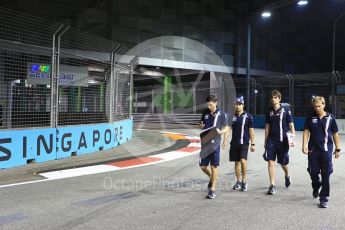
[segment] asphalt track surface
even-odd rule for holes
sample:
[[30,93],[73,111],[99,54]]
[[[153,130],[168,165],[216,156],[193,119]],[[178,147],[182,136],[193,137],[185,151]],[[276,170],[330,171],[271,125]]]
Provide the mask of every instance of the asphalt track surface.
[[[273,196],[265,195],[269,184],[268,180],[267,165],[263,160],[263,130],[257,129],[256,134],[257,152],[249,154],[248,169],[248,183],[249,187],[247,192],[233,191],[232,187],[235,182],[233,164],[228,161],[228,149],[222,150],[221,163],[219,170],[219,182],[217,186],[217,197],[213,200],[206,199],[206,187],[209,179],[200,171],[198,164],[198,154],[163,163],[119,171],[37,183],[0,188],[1,203],[0,208],[0,229],[321,229],[326,230],[345,229],[345,155],[341,156],[338,160],[334,160],[334,172],[331,178],[331,195],[328,209],[318,209],[318,200],[312,198],[311,182],[306,169],[308,158],[301,153],[301,132],[297,132],[296,145],[290,152],[290,167],[292,174],[292,186],[288,190],[284,186],[284,177],[279,165],[277,165],[277,194]],[[197,135],[198,130],[170,130],[172,131]],[[341,136],[342,148],[345,149],[344,136]]]

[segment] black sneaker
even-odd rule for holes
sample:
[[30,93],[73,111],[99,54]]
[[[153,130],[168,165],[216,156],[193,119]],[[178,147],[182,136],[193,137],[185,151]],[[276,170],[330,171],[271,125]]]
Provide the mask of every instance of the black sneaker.
[[328,203],[324,201],[321,201],[319,207],[322,208],[328,208]]
[[238,180],[234,186],[233,185],[233,190],[240,190],[242,186],[242,183],[239,181]]
[[314,199],[315,197],[315,199],[319,197],[319,191],[321,186],[321,182],[319,180],[319,185],[317,189],[315,191],[313,188],[313,194],[312,192]]
[[207,187],[209,191],[212,187],[212,181],[210,180]]
[[209,190],[207,197],[209,199],[213,199],[217,196],[216,195],[215,191]]
[[319,189],[315,190],[313,190],[313,196],[315,199],[318,198],[319,194]]
[[267,191],[267,195],[274,195],[276,192],[276,187],[273,185],[272,184],[269,188],[268,193]]
[[291,184],[291,175],[290,175],[286,177],[285,178],[285,184],[286,188],[289,188]]
[[247,182],[242,182],[241,185],[241,191],[242,191],[246,192],[248,189],[248,187]]

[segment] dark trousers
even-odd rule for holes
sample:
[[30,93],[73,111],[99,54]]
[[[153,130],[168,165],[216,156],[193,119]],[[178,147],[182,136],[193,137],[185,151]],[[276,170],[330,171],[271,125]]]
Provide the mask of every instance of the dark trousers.
[[[321,186],[321,190],[319,194],[320,201],[328,201],[328,199],[330,192],[330,175],[331,175],[333,171],[332,158],[332,151],[324,152],[326,151],[312,151],[308,157],[308,171],[311,177],[313,190],[319,190]],[[320,173],[321,175],[321,182],[320,179]]]

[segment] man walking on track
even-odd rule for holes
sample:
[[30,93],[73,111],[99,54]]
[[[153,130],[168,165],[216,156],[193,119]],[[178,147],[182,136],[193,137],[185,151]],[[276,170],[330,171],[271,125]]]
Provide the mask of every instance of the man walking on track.
[[[275,178],[275,163],[276,159],[281,166],[284,171],[285,175],[285,186],[288,188],[291,184],[291,175],[288,168],[289,160],[289,147],[291,143],[288,139],[290,135],[295,137],[295,131],[293,121],[293,117],[291,112],[289,108],[280,104],[281,98],[281,93],[275,89],[271,94],[271,99],[272,107],[266,116],[265,138],[264,143],[265,148],[265,152],[263,156],[264,160],[268,162],[268,169],[270,182],[270,186],[267,193],[269,195],[273,195],[276,193]],[[291,133],[287,133],[289,129]]]
[[[235,170],[237,181],[233,188],[235,190],[247,191],[248,187],[246,178],[247,164],[247,160],[249,145],[249,140],[251,143],[250,149],[253,153],[255,150],[254,136],[253,121],[253,116],[244,110],[244,100],[243,96],[239,96],[234,100],[235,106],[235,114],[232,121],[232,138],[230,144],[229,158],[231,162],[235,161]],[[229,132],[225,136],[223,143],[223,147],[225,147],[227,143]],[[241,178],[241,171],[242,173],[242,181]]]
[[[330,191],[330,176],[333,172],[332,155],[333,153],[338,159],[340,155],[340,142],[338,132],[338,127],[335,118],[332,114],[325,111],[325,98],[318,96],[312,98],[312,104],[314,108],[314,112],[306,118],[304,127],[302,148],[303,153],[308,155],[308,171],[311,177],[313,192],[313,197],[315,198],[319,197],[320,204],[319,208],[328,208],[328,199]],[[336,148],[333,152],[333,140]],[[321,182],[320,179],[320,172],[321,174]]]
[[[216,182],[218,174],[217,166],[219,166],[220,156],[220,151],[221,135],[226,133],[228,130],[228,122],[227,115],[221,110],[217,106],[217,98],[213,95],[211,95],[206,98],[207,106],[208,108],[203,112],[200,123],[200,126],[204,131],[200,134],[201,138],[201,146],[200,159],[199,164],[202,170],[210,179],[208,186],[208,193],[207,198],[212,199],[216,197],[215,188],[216,190]],[[211,165],[211,170],[209,169],[208,165]]]

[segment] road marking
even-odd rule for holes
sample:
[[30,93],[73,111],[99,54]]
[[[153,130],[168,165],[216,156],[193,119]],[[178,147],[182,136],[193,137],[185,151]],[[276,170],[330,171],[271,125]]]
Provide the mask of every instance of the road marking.
[[0,216],[0,225],[11,223],[18,221],[20,221],[27,218],[26,216],[25,216],[21,213],[17,213],[15,214]]
[[48,172],[39,174],[39,175],[44,177],[48,179],[56,179],[69,178],[79,176],[89,175],[114,171],[118,170],[118,167],[117,167],[104,164],[100,165],[96,165],[92,166],[75,168],[71,169],[61,170]]

